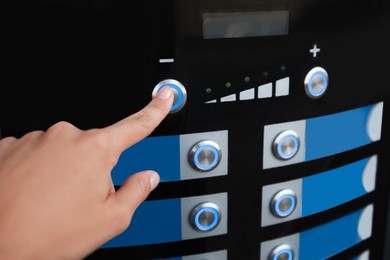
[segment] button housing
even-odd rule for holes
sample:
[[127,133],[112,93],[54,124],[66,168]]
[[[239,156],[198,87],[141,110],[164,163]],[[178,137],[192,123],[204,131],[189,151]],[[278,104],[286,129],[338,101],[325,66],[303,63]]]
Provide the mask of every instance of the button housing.
[[210,171],[217,167],[221,160],[222,155],[222,151],[220,147],[216,142],[209,140],[205,140],[199,142],[194,145],[189,153],[189,162],[193,168],[199,171]]
[[272,199],[271,202],[270,206],[272,214],[277,217],[282,218],[287,217],[293,213],[297,205],[297,197],[294,191],[290,189],[283,189],[276,193]]
[[268,258],[270,260],[293,260],[294,258],[294,252],[291,246],[287,244],[282,244],[273,249]]
[[293,158],[297,153],[299,149],[300,144],[300,140],[298,135],[295,131],[289,130],[282,132],[278,134],[274,141],[273,148],[274,155],[279,159],[284,160],[288,160]]
[[222,214],[220,209],[219,206],[214,203],[210,202],[203,202],[205,203],[198,204],[192,211],[190,215],[190,222],[193,227],[195,230],[205,232],[210,231],[216,228],[220,222],[221,220]]
[[[219,236],[217,235],[227,234],[228,230],[227,228],[228,218],[228,201],[227,192],[223,192],[221,193],[207,194],[199,196],[196,196],[181,198],[181,224],[182,238],[183,240],[188,239],[208,237]],[[205,207],[196,208],[202,205],[207,207],[210,206],[210,212],[203,210],[203,213],[208,212],[211,216],[214,212],[214,214],[219,214],[218,222],[212,225],[207,225],[207,223],[212,224],[212,215],[207,221],[206,216],[201,217],[201,211],[198,216],[199,223],[204,223],[200,225],[201,228],[207,230],[199,230],[196,226],[194,221],[196,213]],[[213,203],[208,205],[204,203]],[[215,207],[215,211],[211,208]]]
[[323,96],[325,93],[328,87],[329,80],[328,78],[328,74],[324,68],[320,67],[315,67],[309,71],[304,80],[304,85],[306,94],[311,98],[313,99],[317,99]]

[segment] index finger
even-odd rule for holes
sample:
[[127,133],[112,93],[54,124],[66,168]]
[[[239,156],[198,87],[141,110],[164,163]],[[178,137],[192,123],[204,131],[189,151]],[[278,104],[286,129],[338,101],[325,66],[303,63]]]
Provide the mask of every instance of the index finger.
[[104,130],[111,138],[113,146],[121,152],[151,134],[154,130],[168,114],[172,106],[174,97],[172,89],[169,87],[163,87],[158,93],[152,100],[152,101],[141,110],[121,120],[116,123],[105,128]]

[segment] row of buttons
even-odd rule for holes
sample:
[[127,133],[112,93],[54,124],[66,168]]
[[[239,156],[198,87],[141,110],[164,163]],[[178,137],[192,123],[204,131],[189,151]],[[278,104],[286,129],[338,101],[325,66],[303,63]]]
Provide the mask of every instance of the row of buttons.
[[[308,72],[304,80],[305,91],[308,96],[313,99],[317,99],[323,96],[327,90],[328,84],[328,75],[325,69],[319,67],[315,67]],[[183,84],[176,80],[172,79],[167,79],[158,83],[154,88],[152,92],[152,97],[156,96],[159,91],[164,87],[171,87],[174,91],[174,101],[170,113],[175,113],[181,110],[184,106],[186,102],[187,98],[187,92]]]
[[[198,204],[192,211],[190,215],[190,222],[192,226],[195,230],[202,231],[210,231],[214,229],[219,223],[222,216],[221,211],[217,204],[210,202],[203,202],[205,203]],[[290,215],[294,210],[297,204],[297,198],[294,192],[290,189],[284,189],[275,194],[272,200],[270,205],[271,211],[274,216],[282,218]]]
[[[221,211],[217,204],[210,202],[203,202],[205,203],[198,204],[192,211],[190,215],[190,222],[192,226],[195,230],[202,231],[210,231],[214,229],[219,223],[222,216]],[[297,204],[297,197],[295,193],[290,189],[285,189],[276,193],[273,197],[270,204],[270,208],[273,215],[281,218],[289,216],[294,210]]]
[[[215,142],[211,140],[204,140],[199,142],[194,145],[189,153],[189,161],[191,166],[195,169],[199,171],[205,172],[210,171],[217,167],[222,157],[222,151],[220,146]],[[300,143],[299,135],[295,131],[287,130],[280,133],[275,137],[273,147],[274,156],[279,159],[284,160],[288,160],[293,158],[298,151]]]

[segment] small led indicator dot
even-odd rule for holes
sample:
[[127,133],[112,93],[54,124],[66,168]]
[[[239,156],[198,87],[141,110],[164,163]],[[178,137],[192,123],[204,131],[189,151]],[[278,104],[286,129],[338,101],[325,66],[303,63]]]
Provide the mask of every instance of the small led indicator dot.
[[213,91],[212,90],[211,88],[207,88],[206,91],[207,94],[209,94]]
[[286,70],[286,66],[282,65],[280,69],[282,70],[280,71],[285,71]]
[[226,82],[225,85],[225,87],[230,88],[232,86],[231,82]]
[[250,82],[251,78],[249,76],[245,76],[247,77],[244,77],[244,82],[248,82],[246,83]]
[[267,77],[269,75],[268,71],[264,71],[263,74],[264,77]]

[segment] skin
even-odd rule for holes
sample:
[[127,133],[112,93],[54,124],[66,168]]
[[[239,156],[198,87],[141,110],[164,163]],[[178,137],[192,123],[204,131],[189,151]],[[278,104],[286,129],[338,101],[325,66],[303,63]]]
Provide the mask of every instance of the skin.
[[112,183],[111,172],[122,152],[150,134],[168,114],[173,102],[173,94],[171,89],[166,87],[162,89],[154,99],[140,111],[112,125],[98,129],[81,130],[67,122],[58,122],[45,131],[33,131],[19,138],[7,137],[0,140],[0,259],[83,259],[103,244],[128,228],[135,210],[158,184],[160,179],[157,173],[152,171],[139,172],[130,176],[116,192]]

